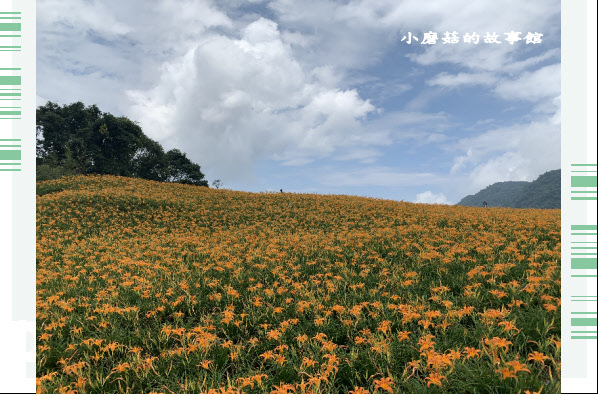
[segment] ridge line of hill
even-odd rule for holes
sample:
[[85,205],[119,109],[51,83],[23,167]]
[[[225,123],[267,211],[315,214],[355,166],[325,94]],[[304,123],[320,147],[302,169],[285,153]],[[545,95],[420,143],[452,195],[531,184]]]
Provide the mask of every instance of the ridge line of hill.
[[487,187],[475,194],[466,196],[455,205],[470,206],[477,206],[482,207],[485,201],[489,207],[528,208],[551,209],[561,209],[561,169],[545,172],[532,182],[522,181],[515,181],[497,182]]

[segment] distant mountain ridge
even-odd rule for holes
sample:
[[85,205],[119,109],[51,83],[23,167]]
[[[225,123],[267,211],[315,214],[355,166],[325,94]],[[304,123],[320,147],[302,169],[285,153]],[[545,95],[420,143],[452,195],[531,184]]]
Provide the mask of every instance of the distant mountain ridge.
[[561,169],[545,172],[532,182],[522,181],[511,181],[495,183],[473,195],[469,195],[463,198],[457,205],[482,207],[485,201],[489,207],[534,208],[547,209],[561,209]]

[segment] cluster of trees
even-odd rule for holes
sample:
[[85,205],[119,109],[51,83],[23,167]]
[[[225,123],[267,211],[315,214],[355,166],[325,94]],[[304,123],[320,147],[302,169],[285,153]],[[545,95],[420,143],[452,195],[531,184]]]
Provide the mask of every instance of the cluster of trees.
[[457,205],[472,206],[483,206],[483,202],[485,201],[492,207],[510,207],[514,196],[521,192],[522,190],[528,182],[524,181],[507,181],[505,182],[498,182],[491,185],[480,191],[474,195],[470,195],[463,198]]
[[61,106],[51,101],[42,106],[38,107],[36,113],[37,155],[37,180],[46,180],[66,175],[81,174],[106,174],[141,178],[158,181],[182,183],[203,186],[209,186],[199,165],[192,162],[184,153],[176,148],[166,152],[160,144],[145,135],[139,125],[125,117],[117,117],[101,111],[94,105],[86,107],[82,102]]
[[535,180],[527,184],[513,199],[513,206],[519,208],[561,209],[561,169],[547,172],[541,175]]
[[494,207],[555,209],[561,209],[561,169],[546,172],[532,182],[520,181],[514,181],[500,182],[493,184],[482,190],[474,195],[469,195],[461,200],[457,205],[473,206],[477,206],[481,207],[484,201],[488,202],[489,206]]

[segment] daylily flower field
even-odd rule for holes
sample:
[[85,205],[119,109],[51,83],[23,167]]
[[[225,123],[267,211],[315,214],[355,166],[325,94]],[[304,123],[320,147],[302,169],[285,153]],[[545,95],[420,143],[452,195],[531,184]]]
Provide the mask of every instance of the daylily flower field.
[[38,393],[391,393],[442,392],[465,393],[560,393],[560,210],[526,210],[417,204],[351,196],[280,193],[250,193],[108,176],[82,176],[37,183],[37,369]]

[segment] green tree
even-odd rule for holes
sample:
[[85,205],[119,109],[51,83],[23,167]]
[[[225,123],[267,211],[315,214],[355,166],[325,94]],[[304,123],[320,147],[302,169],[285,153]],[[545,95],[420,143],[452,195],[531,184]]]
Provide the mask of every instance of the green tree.
[[125,117],[115,117],[110,114],[105,114],[91,126],[91,132],[88,136],[87,143],[87,150],[91,163],[91,172],[102,174],[110,174],[124,176],[133,176],[135,172],[133,160],[138,151],[143,148],[143,137],[145,137],[140,127]]
[[157,142],[145,136],[142,139],[142,147],[137,152],[133,159],[134,165],[134,175],[141,178],[158,181],[167,181],[169,177],[169,159],[161,145]]
[[173,182],[203,186],[208,186],[208,181],[204,179],[204,176],[199,165],[192,162],[186,157],[186,154],[177,149],[173,149],[167,152],[167,156],[169,161],[169,177],[168,181]]
[[108,174],[198,185],[208,186],[199,165],[189,160],[186,155],[177,149],[165,153],[161,145],[145,135],[139,125],[125,117],[117,117],[101,111],[94,105],[87,107],[80,102],[62,106],[49,101],[45,106],[39,106],[36,113],[37,159],[38,169],[42,178],[56,177],[66,174]]
[[88,142],[92,124],[102,117],[102,112],[94,105],[86,108],[83,103],[78,102],[60,107],[57,103],[49,102],[45,105],[37,108],[36,115],[36,125],[38,140],[37,152],[39,164],[62,165],[67,158],[67,151],[69,151],[75,163],[76,171],[82,173],[87,171],[91,159],[88,153]]

